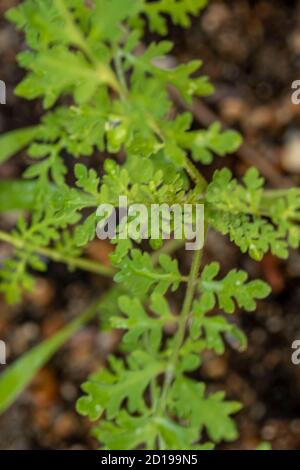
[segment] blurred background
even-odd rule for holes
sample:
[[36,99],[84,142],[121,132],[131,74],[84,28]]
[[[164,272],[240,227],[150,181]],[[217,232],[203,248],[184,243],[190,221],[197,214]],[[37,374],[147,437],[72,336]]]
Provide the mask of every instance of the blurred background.
[[[204,170],[209,177],[216,168],[226,164],[240,177],[250,165],[256,166],[265,177],[270,188],[277,188],[300,184],[300,105],[291,104],[292,81],[300,79],[300,1],[296,0],[210,0],[209,5],[202,15],[193,19],[192,27],[187,31],[171,26],[169,37],[175,44],[174,55],[167,60],[173,63],[199,58],[204,61],[203,70],[216,86],[216,95],[194,104],[195,128],[204,127],[215,120],[241,131],[245,141],[238,153],[224,160],[216,159],[213,165]],[[237,442],[220,446],[227,449],[253,449],[263,440],[270,441],[274,449],[300,449],[300,366],[291,364],[292,342],[300,337],[300,251],[291,251],[289,261],[283,262],[268,254],[261,263],[256,263],[240,253],[226,238],[210,231],[205,252],[206,262],[215,259],[221,262],[224,273],[233,267],[245,269],[251,277],[261,277],[271,284],[274,294],[266,301],[260,302],[256,313],[239,312],[237,321],[248,337],[249,347],[243,354],[230,347],[222,357],[206,354],[201,372],[211,391],[225,389],[228,396],[243,403],[244,409],[236,416],[241,438]],[[107,355],[117,347],[119,339],[118,332],[100,332],[96,322],[81,330],[38,374],[31,385],[8,411],[0,417],[0,449],[95,449],[98,445],[89,435],[89,422],[75,414],[75,402],[80,393],[80,385],[86,377],[106,360]],[[110,281],[82,272],[69,273],[65,266],[49,263],[47,274],[38,278],[33,294],[26,294],[22,305],[7,307],[0,297],[0,338],[7,343],[7,360],[8,364],[40,341],[50,336],[82,310],[94,293],[106,289]],[[29,102],[15,98],[12,91],[23,75],[16,63],[16,53],[25,48],[23,38],[3,19],[3,14],[8,8],[18,4],[18,0],[0,0],[0,79],[7,83],[7,105],[0,105],[0,133],[37,123],[42,113],[41,102]],[[25,153],[21,153],[0,167],[0,179],[5,180],[19,177],[26,166],[27,158]],[[110,245],[97,240],[91,244],[86,256],[109,264]],[[15,214],[5,214],[0,221],[2,227],[9,228],[15,223]],[[0,245],[0,261],[6,257],[10,249],[7,245]],[[183,251],[179,256],[182,267],[188,267],[189,260]],[[149,33],[146,40],[156,38]],[[180,108],[181,102],[176,99],[176,105]],[[177,309],[181,301],[179,295]]]

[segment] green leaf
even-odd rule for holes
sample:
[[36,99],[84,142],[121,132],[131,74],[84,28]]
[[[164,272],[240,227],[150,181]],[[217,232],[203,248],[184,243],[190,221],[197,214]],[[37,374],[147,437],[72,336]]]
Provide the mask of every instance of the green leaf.
[[93,240],[96,236],[96,215],[97,214],[93,213],[92,214],[88,216],[84,222],[76,227],[74,236],[75,242],[78,247],[87,246],[88,242]]
[[25,354],[13,364],[6,369],[0,376],[0,412],[3,413],[14,401],[27,386],[29,384],[36,373],[53,355],[67,340],[73,336],[75,332],[91,319],[97,312],[99,306],[97,302],[96,304],[87,309],[84,313],[77,318],[50,338],[44,341]]
[[25,147],[38,135],[39,131],[39,126],[34,127],[26,128],[9,132],[0,136],[0,163],[4,163],[7,160]]
[[137,57],[127,53],[127,60],[134,65],[134,73],[132,77],[133,84],[140,80],[144,81],[147,73],[149,73],[166,85],[168,84],[173,86],[178,89],[184,100],[190,103],[193,96],[206,96],[211,94],[214,89],[206,76],[196,78],[192,78],[193,74],[201,68],[202,62],[198,60],[191,61],[173,68],[167,69],[162,69],[154,64],[154,58],[162,57],[171,50],[173,44],[168,41],[164,41],[157,43],[151,43],[145,51],[145,52]]
[[264,282],[260,280],[251,281],[247,283],[248,278],[248,274],[244,271],[231,270],[222,280],[215,280],[216,277],[220,270],[220,266],[218,262],[213,262],[205,267],[201,276],[199,284],[199,288],[203,293],[205,303],[209,303],[211,309],[215,306],[217,298],[218,300],[219,307],[227,313],[233,313],[235,309],[235,301],[240,308],[243,308],[247,311],[254,311],[256,307],[256,299],[262,299],[268,296],[271,291],[270,287]]
[[213,159],[213,153],[221,157],[236,151],[243,141],[240,134],[235,131],[229,130],[221,132],[221,126],[219,123],[215,123],[210,126],[208,130],[198,131],[194,132],[194,140],[192,144],[192,155],[195,161],[200,161],[205,164],[211,163]]
[[77,179],[76,185],[80,188],[84,190],[86,192],[95,196],[99,195],[98,194],[98,188],[100,180],[97,176],[97,175],[96,171],[92,169],[88,170],[83,164],[76,164],[75,167],[75,175]]
[[[264,180],[260,176],[256,168],[252,168],[248,170],[243,179],[244,185],[239,184],[236,180],[232,178],[232,172],[227,168],[215,172],[212,183],[208,187],[206,195],[206,215],[208,223],[223,234],[229,234],[230,238],[241,250],[244,253],[248,251],[251,257],[257,260],[261,260],[264,254],[270,250],[274,255],[283,258],[287,258],[288,254],[288,242],[292,240],[297,243],[293,236],[290,239],[288,228],[284,223],[280,224],[274,215],[275,210],[273,204],[266,204],[263,195],[263,186]],[[274,218],[275,224],[270,223],[270,218]],[[296,238],[300,235],[300,231],[296,230]],[[292,232],[296,226],[291,224]]]
[[256,448],[256,450],[263,451],[267,451],[272,450],[272,445],[268,442],[263,442],[259,444]]
[[[106,76],[96,72],[80,52],[72,52],[62,45],[55,46],[50,49],[39,53],[35,53],[27,51],[19,54],[19,62],[22,67],[28,69],[29,73],[17,87],[16,92],[17,95],[32,100],[44,96],[43,104],[46,109],[52,107],[61,94],[73,93],[78,104],[88,101],[96,91],[99,85],[107,82]],[[89,95],[84,95],[84,99],[81,99],[82,95],[79,92],[88,80],[89,84]]]
[[245,184],[243,185],[238,184],[237,180],[233,179],[231,171],[226,168],[221,170],[217,170],[214,174],[212,183],[209,186],[206,195],[207,202],[213,204],[215,209],[226,212],[230,212],[236,215],[241,213],[258,215],[262,196],[264,179],[260,177],[257,169],[252,168],[247,171],[243,179]]
[[121,296],[119,299],[119,307],[126,317],[113,317],[111,320],[111,325],[115,328],[119,328],[128,330],[124,336],[123,339],[125,345],[130,345],[132,348],[137,347],[138,340],[144,338],[145,333],[147,333],[149,342],[149,347],[154,351],[158,351],[162,337],[162,330],[166,323],[174,321],[175,317],[172,316],[166,300],[159,294],[152,294],[150,307],[155,316],[150,316],[145,310],[140,300],[136,298],[132,299],[127,296]]
[[92,21],[91,34],[95,40],[108,40],[110,41],[118,39],[122,33],[120,23],[127,18],[136,14],[141,4],[141,0],[122,0],[122,3],[118,0],[97,0],[92,11],[91,19]]
[[191,22],[190,15],[196,15],[207,5],[207,0],[159,0],[152,2],[148,2],[144,0],[144,5],[143,9],[149,20],[150,28],[153,31],[163,35],[167,34],[167,22],[164,15],[169,15],[174,23],[183,27],[189,27]]
[[143,395],[151,380],[161,373],[164,368],[164,364],[158,361],[145,352],[136,350],[127,358],[127,364],[111,355],[110,362],[111,371],[106,369],[102,369],[97,373],[91,376],[89,381],[82,385],[82,389],[88,396],[81,397],[77,403],[77,408],[78,412],[89,417],[93,420],[98,419],[105,410],[108,420],[116,417],[124,400],[127,399],[129,412],[133,413],[137,411],[141,412],[145,410],[145,405]]
[[135,249],[131,251],[131,257],[123,258],[120,265],[120,270],[115,276],[115,281],[122,284],[135,295],[142,296],[155,287],[156,292],[164,294],[170,286],[174,292],[178,287],[181,281],[181,276],[178,269],[178,264],[176,260],[172,260],[168,255],[161,255],[159,258],[160,267],[156,268],[153,265],[150,255],[146,252],[142,253],[141,251]]
[[70,40],[70,30],[66,28],[63,19],[59,14],[56,1],[50,0],[28,0],[22,2],[18,7],[8,10],[5,15],[8,20],[15,23],[18,28],[24,30],[26,34],[26,38],[28,45],[34,49],[47,45],[56,41],[60,41],[64,42]]
[[133,449],[140,448],[151,449],[155,447],[156,440],[159,438],[160,443],[164,448],[178,450],[205,450],[213,448],[213,444],[208,443],[203,445],[193,445],[197,440],[198,434],[196,429],[191,429],[180,425],[165,417],[154,417],[146,415],[142,417],[137,417],[131,416],[123,410],[119,415],[115,423],[102,420],[99,425],[95,428],[93,433],[104,445],[104,449],[114,450]]
[[232,343],[238,351],[245,351],[247,344],[247,339],[243,332],[233,323],[231,323],[223,317],[218,315],[207,316],[199,315],[197,303],[194,304],[194,314],[191,325],[191,335],[194,340],[202,336],[202,328],[205,333],[205,342],[206,348],[212,350],[217,354],[224,354],[225,349],[223,334],[231,345]]
[[263,203],[269,212],[273,222],[279,227],[282,232],[286,234],[290,246],[295,249],[299,248],[300,240],[300,229],[299,225],[300,215],[300,193],[299,188],[288,189],[282,197],[279,190],[276,198],[277,191],[275,191],[275,199],[266,197]]
[[205,388],[204,384],[196,382],[190,379],[184,378],[180,378],[173,384],[171,395],[172,406],[180,418],[189,420],[191,426],[200,428],[205,427],[210,438],[215,442],[219,442],[222,440],[231,441],[237,439],[237,432],[235,424],[231,417],[231,415],[237,412],[241,409],[241,404],[234,401],[224,401],[224,392],[218,392],[205,397]]
[[31,210],[35,208],[35,201],[37,190],[36,183],[27,181],[19,180],[10,180],[6,181],[0,181],[0,212],[10,211],[15,210]]
[[124,410],[122,410],[117,418],[116,422],[113,422],[105,420],[101,420],[100,424],[95,428],[93,430],[93,435],[103,444],[105,449],[112,450],[126,450],[139,448],[144,445],[145,445],[147,449],[152,448],[157,434],[157,431],[152,422],[150,416],[137,417],[131,416]]

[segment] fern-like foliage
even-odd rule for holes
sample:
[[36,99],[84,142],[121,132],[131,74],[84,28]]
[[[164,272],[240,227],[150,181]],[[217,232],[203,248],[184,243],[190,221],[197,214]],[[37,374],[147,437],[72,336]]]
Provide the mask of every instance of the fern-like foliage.
[[[126,400],[127,413],[133,414],[136,425],[136,436],[141,436],[139,443],[155,447],[159,441],[162,448],[196,449],[201,430],[205,429],[213,442],[235,439],[237,434],[231,415],[240,409],[240,405],[235,402],[226,401],[223,393],[206,394],[205,385],[190,378],[189,374],[198,368],[200,363],[200,354],[203,349],[212,349],[218,354],[224,353],[223,334],[231,334],[244,346],[246,341],[244,336],[234,323],[230,323],[221,315],[205,315],[216,306],[215,295],[219,300],[219,307],[232,314],[235,306],[234,302],[250,311],[255,308],[255,300],[267,296],[270,289],[261,281],[253,281],[246,284],[247,275],[243,272],[232,271],[221,281],[214,280],[219,268],[217,263],[213,263],[204,270],[199,282],[199,290],[204,293],[194,304],[191,310],[193,314],[188,336],[183,340],[177,359],[176,369],[172,369],[172,358],[174,350],[174,340],[170,339],[165,349],[162,342],[164,329],[169,325],[177,325],[180,321],[180,317],[176,316],[161,293],[154,292],[151,296],[147,312],[139,298],[119,297],[119,307],[125,316],[113,317],[111,321],[112,326],[126,330],[123,339],[124,350],[128,352],[128,361],[127,365],[111,357],[109,370],[102,370],[93,376],[83,387],[87,395],[78,401],[78,410],[94,419],[106,414],[106,420],[101,420],[100,426],[96,428],[96,435],[100,436],[104,444],[110,443],[112,436],[104,431],[109,429],[121,440],[132,434],[131,428],[133,424],[128,415],[119,414],[121,403]],[[177,415],[179,422],[183,419],[188,422],[185,439],[180,443],[178,437],[182,431],[180,425],[169,424],[169,433],[162,427],[155,425],[149,427],[149,422],[163,423],[166,415]],[[159,382],[159,378],[172,370],[173,380],[165,399],[163,411],[161,407],[163,394]],[[133,440],[133,446],[127,448],[135,448],[137,441]],[[147,433],[142,432],[146,424]],[[137,413],[142,418],[137,419]]]
[[[194,129],[192,113],[174,113],[168,87],[174,87],[188,104],[196,96],[205,97],[214,91],[208,78],[200,74],[201,62],[197,60],[171,68],[162,65],[161,59],[171,52],[172,44],[164,39],[144,45],[142,39],[146,27],[162,36],[167,34],[169,21],[186,28],[206,4],[206,0],[25,0],[17,7],[7,12],[7,16],[25,35],[28,48],[19,54],[18,61],[27,73],[15,91],[21,98],[41,100],[46,112],[33,134],[27,149],[31,162],[23,176],[34,184],[33,213],[21,218],[11,234],[0,232],[0,239],[13,245],[15,253],[3,263],[0,275],[0,288],[9,302],[20,300],[23,290],[33,288],[33,270],[46,270],[46,258],[65,262],[69,266],[108,274],[103,267],[93,265],[82,256],[86,246],[96,237],[96,227],[101,219],[96,210],[100,204],[118,205],[119,196],[126,196],[129,203],[181,205],[204,203],[206,225],[228,236],[243,251],[259,261],[268,250],[284,259],[289,247],[298,248],[300,240],[300,193],[298,189],[280,191],[264,190],[264,180],[254,168],[248,170],[240,183],[227,168],[216,171],[211,182],[207,182],[195,165],[211,163],[214,156],[224,157],[238,148],[242,139],[236,131],[223,131],[217,122],[208,129]],[[119,356],[110,356],[107,364],[89,378],[83,386],[85,395],[78,400],[78,411],[92,420],[100,419],[93,432],[106,449],[210,449],[223,440],[234,440],[238,434],[232,415],[240,409],[240,404],[225,397],[223,392],[212,393],[200,379],[202,352],[207,349],[222,355],[227,342],[235,341],[242,350],[247,342],[232,315],[236,309],[254,311],[257,301],[269,295],[269,287],[262,281],[249,281],[246,272],[233,270],[220,280],[218,262],[207,265],[200,276],[201,252],[195,251],[189,276],[182,275],[176,258],[171,256],[160,231],[158,238],[150,241],[151,254],[138,240],[115,238],[112,258],[115,286],[102,309],[106,327],[117,328],[124,332]],[[176,311],[170,295],[184,296],[181,312]],[[101,154],[96,169],[90,168],[88,156]],[[117,235],[125,228],[120,223]]]
[[286,191],[282,197],[273,197],[273,193],[265,192],[263,188],[264,181],[255,168],[250,168],[243,179],[243,185],[239,184],[232,176],[230,170],[224,169],[216,172],[212,181],[207,190],[206,196],[207,206],[207,216],[211,225],[224,234],[229,234],[231,240],[240,247],[242,252],[249,252],[250,256],[257,260],[262,259],[263,255],[269,251],[280,258],[288,258],[288,247],[298,248],[300,240],[299,224],[300,192],[297,188]]

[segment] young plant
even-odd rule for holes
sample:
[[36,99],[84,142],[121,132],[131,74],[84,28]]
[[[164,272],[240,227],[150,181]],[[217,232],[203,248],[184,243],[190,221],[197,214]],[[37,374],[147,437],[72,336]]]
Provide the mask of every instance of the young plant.
[[[10,234],[0,230],[0,239],[14,246],[14,255],[2,264],[0,288],[9,302],[20,301],[24,289],[31,289],[34,281],[32,271],[46,271],[46,258],[105,276],[114,276],[115,285],[91,312],[99,312],[106,326],[124,331],[119,353],[108,358],[107,366],[94,373],[83,386],[85,394],[76,404],[79,412],[98,422],[93,432],[105,449],[212,449],[216,443],[237,439],[237,431],[232,415],[242,407],[238,402],[227,401],[223,392],[209,394],[204,383],[198,380],[203,350],[211,349],[216,354],[223,354],[227,337],[234,338],[241,348],[246,347],[246,339],[231,316],[237,308],[254,312],[257,300],[270,294],[270,288],[261,280],[249,280],[246,272],[234,269],[223,278],[219,277],[220,265],[216,262],[201,267],[203,249],[194,251],[188,276],[181,274],[174,252],[182,245],[176,241],[164,243],[161,232],[158,240],[150,240],[150,250],[132,240],[115,239],[111,269],[83,257],[85,247],[96,237],[97,207],[102,204],[118,205],[119,196],[127,196],[129,204],[204,204],[206,230],[218,230],[254,259],[259,260],[269,251],[282,258],[288,257],[288,247],[298,248],[300,239],[300,193],[298,189],[278,190],[264,189],[264,180],[255,168],[250,168],[239,183],[227,168],[215,172],[212,181],[207,181],[198,168],[211,162],[215,155],[221,157],[235,151],[242,141],[237,131],[223,131],[217,122],[208,129],[194,130],[192,113],[175,113],[169,89],[176,89],[186,103],[213,93],[213,87],[207,77],[198,74],[202,63],[197,60],[171,68],[163,67],[161,59],[172,51],[172,43],[164,40],[143,44],[145,29],[165,37],[170,21],[183,27],[189,27],[191,15],[199,15],[207,0],[24,0],[18,7],[8,11],[7,18],[25,33],[28,48],[19,54],[18,62],[28,72],[16,89],[16,95],[30,100],[41,98],[46,112],[39,125],[3,136],[0,142],[1,161],[26,145],[31,162],[23,176],[24,180],[1,188],[12,195],[2,210],[17,208],[28,209]],[[0,409],[4,409],[27,383],[32,374],[18,383],[18,373],[25,363],[23,358],[0,378]],[[179,291],[183,298],[180,314],[175,312],[170,301],[171,292]],[[89,158],[97,152],[97,169],[89,168]],[[51,354],[45,350],[36,366],[40,366]],[[66,154],[75,158],[66,165]],[[86,321],[92,316],[89,310],[83,317]]]

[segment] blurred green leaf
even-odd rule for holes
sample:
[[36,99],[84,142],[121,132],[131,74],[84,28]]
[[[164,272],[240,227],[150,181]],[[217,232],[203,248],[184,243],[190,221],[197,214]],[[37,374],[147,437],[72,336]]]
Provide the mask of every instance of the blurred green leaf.
[[259,444],[256,448],[256,450],[265,451],[266,451],[272,450],[272,447],[270,443],[268,442],[263,442]]
[[22,149],[34,139],[39,131],[39,126],[31,127],[13,131],[3,134],[0,138],[0,163],[4,163],[8,159]]
[[13,210],[29,210],[34,209],[34,203],[36,187],[36,183],[31,181],[15,180],[9,180],[0,182],[0,213],[3,212]]
[[14,401],[30,382],[36,373],[53,355],[80,327],[86,323],[97,313],[99,306],[99,301],[91,306],[81,315],[53,336],[47,339],[29,351],[5,370],[0,377],[0,413],[3,413]]

